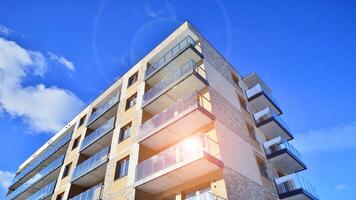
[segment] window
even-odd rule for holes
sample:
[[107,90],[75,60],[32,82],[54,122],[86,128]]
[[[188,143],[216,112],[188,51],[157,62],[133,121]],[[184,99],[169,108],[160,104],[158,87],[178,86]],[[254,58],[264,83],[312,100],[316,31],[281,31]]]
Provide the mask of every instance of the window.
[[251,139],[252,138],[254,140],[258,142],[258,141],[255,134],[255,130],[253,126],[248,123],[246,123],[246,128],[247,126],[248,133]]
[[259,169],[260,172],[262,176],[268,179],[269,179],[267,169],[266,163],[261,159],[256,157],[257,162]]
[[130,77],[129,76],[128,83],[128,87],[129,87],[135,83],[138,79],[138,72],[137,72],[134,74]]
[[131,122],[127,124],[121,128],[119,138],[119,142],[120,142],[128,138],[129,136],[130,138],[131,132],[131,128],[132,124]]
[[239,83],[239,78],[233,73],[231,73],[232,79],[236,86],[238,86],[238,87],[241,91],[242,89]]
[[74,140],[72,147],[72,151],[73,150],[77,147],[78,147],[79,142],[80,140],[80,136],[78,137]]
[[62,193],[58,195],[57,194],[56,200],[63,200],[64,198],[63,199],[64,195],[64,192]]
[[69,163],[69,164],[65,166],[65,168],[63,172],[62,179],[68,176],[69,174],[69,173],[71,166],[72,163]]
[[128,174],[129,162],[129,157],[127,157],[121,160],[116,163],[115,174],[115,175],[114,179],[116,180],[127,175]]
[[132,107],[136,104],[137,94],[136,92],[135,94],[128,98],[126,104],[126,108],[125,109],[127,110]]
[[244,110],[248,111],[247,106],[246,100],[242,97],[239,95],[238,96],[238,100],[239,98],[240,105]]
[[79,121],[78,127],[80,127],[84,124],[86,117],[86,115],[84,115]]

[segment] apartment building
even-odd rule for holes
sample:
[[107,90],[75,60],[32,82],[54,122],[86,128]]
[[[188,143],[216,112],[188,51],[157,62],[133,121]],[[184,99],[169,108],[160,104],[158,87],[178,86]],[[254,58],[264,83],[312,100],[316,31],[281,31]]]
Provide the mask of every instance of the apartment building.
[[58,200],[135,200],[226,200],[273,200],[277,199],[294,200],[317,200],[318,196],[313,186],[300,176],[298,172],[305,170],[306,166],[300,154],[288,141],[293,139],[293,134],[281,117],[283,112],[276,100],[271,96],[271,90],[256,73],[242,77],[209,43],[191,24],[185,22],[87,107],[20,166],[7,194],[7,199],[14,200],[26,199],[31,200],[47,199]]

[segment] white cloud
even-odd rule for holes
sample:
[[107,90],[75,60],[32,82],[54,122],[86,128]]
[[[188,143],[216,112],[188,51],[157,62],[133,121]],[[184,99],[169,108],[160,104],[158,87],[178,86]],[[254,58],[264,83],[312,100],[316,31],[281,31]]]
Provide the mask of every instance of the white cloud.
[[170,0],[147,0],[145,6],[145,12],[147,16],[152,17],[154,18],[159,17],[176,18],[176,10],[173,6],[169,1]]
[[354,187],[344,184],[340,184],[335,187],[335,191],[339,191],[350,190],[356,189]]
[[28,50],[23,48],[14,42],[13,41],[9,41],[0,37],[0,106],[3,111],[15,117],[21,117],[29,126],[29,128],[35,132],[53,132],[57,131],[61,128],[82,108],[84,104],[78,97],[68,90],[62,89],[55,86],[48,87],[42,84],[26,86],[22,85],[22,82],[28,77],[32,75],[43,76],[47,69],[47,65],[46,60],[42,53]]
[[299,135],[298,135],[297,139],[293,141],[294,145],[304,154],[308,154],[319,153],[334,151],[339,151],[351,149],[356,149],[356,123],[351,123],[349,124],[336,126],[331,128],[319,130],[312,131]]
[[15,174],[7,171],[4,171],[0,170],[0,184],[3,189],[7,190],[10,185],[13,178],[14,178]]
[[55,53],[48,52],[48,55],[50,59],[64,66],[71,71],[74,71],[75,69],[74,65],[73,63],[62,56],[54,54]]
[[0,35],[9,36],[12,32],[13,34],[13,30],[5,26],[0,24]]

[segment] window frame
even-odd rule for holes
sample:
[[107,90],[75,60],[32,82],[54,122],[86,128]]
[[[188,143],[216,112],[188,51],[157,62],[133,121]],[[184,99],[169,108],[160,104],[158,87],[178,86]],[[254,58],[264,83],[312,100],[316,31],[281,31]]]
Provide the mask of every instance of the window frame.
[[118,138],[118,143],[120,143],[130,137],[131,135],[132,121],[128,123],[120,128],[119,139]]
[[72,150],[76,149],[79,145],[79,144],[81,137],[82,136],[78,136],[73,142],[72,147],[71,151]]
[[138,81],[138,71],[136,72],[128,78],[128,82],[127,87],[128,88]]
[[[137,102],[137,92],[135,93],[128,98],[127,98],[125,107],[125,111],[135,106]],[[132,103],[133,102],[135,103]]]
[[86,120],[87,114],[86,114],[82,116],[78,122],[78,127],[77,125],[78,128],[84,125]]
[[[130,162],[130,156],[127,156],[117,161],[115,166],[114,181],[118,180],[128,175],[128,173]],[[121,171],[123,172],[121,175]],[[121,167],[122,166],[124,167]]]
[[69,176],[70,171],[71,169],[72,163],[70,163],[66,165],[63,172],[61,180],[62,179],[63,179]]

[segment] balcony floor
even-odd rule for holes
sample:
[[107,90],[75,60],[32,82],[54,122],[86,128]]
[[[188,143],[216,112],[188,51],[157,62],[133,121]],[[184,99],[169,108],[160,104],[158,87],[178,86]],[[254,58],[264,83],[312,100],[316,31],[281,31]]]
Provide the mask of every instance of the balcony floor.
[[271,118],[265,120],[255,125],[266,135],[268,139],[272,139],[277,137],[280,136],[288,140],[294,139],[290,132],[284,128],[283,127],[283,126],[276,122],[278,121],[273,118],[275,117],[271,117]]
[[282,149],[282,150],[277,151],[267,155],[267,157],[282,173],[287,174],[295,173],[306,169],[306,167],[304,163],[297,158],[291,153],[286,149]]
[[261,91],[261,92],[258,93],[250,97],[248,100],[249,101],[252,108],[253,108],[252,112],[257,112],[267,107],[271,107],[275,113],[279,115],[283,114],[282,110],[274,103],[273,99],[271,99]]
[[151,194],[156,194],[174,187],[190,181],[199,177],[203,176],[220,169],[223,167],[223,163],[216,158],[210,155],[205,153],[204,155],[198,158],[177,164],[155,173],[147,177],[136,182],[136,188]]

